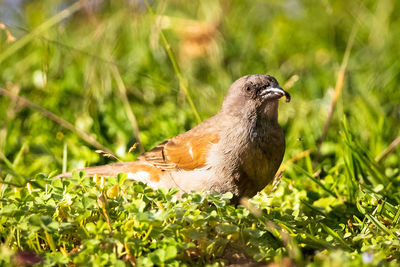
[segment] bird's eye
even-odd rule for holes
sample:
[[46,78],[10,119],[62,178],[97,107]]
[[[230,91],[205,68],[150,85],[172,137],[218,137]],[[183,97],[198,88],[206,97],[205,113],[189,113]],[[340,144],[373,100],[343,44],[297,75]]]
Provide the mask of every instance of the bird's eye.
[[245,90],[246,92],[250,92],[251,90],[252,89],[248,86],[244,88],[246,89]]

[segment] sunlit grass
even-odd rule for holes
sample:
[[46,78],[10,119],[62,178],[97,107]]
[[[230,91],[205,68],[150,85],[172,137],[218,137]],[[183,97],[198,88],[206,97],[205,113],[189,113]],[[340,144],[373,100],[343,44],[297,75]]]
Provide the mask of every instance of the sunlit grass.
[[[18,251],[30,251],[46,265],[87,263],[88,256],[92,264],[186,265],[229,264],[235,252],[243,262],[261,261],[315,266],[398,265],[400,257],[400,162],[398,145],[400,133],[399,48],[400,20],[394,13],[400,6],[396,1],[226,1],[198,1],[189,6],[182,0],[160,2],[106,1],[98,5],[79,2],[72,5],[51,1],[27,1],[21,10],[22,15],[0,17],[0,83],[0,264],[15,262],[21,256]],[[70,180],[53,180],[53,173],[116,160],[95,151],[100,149],[124,161],[134,160],[140,151],[140,146],[130,154],[129,149],[139,140],[145,151],[216,113],[229,86],[236,78],[251,73],[273,74],[292,95],[292,103],[281,103],[279,120],[286,134],[287,146],[280,183],[269,187],[259,195],[237,207],[228,204],[229,196],[193,194],[177,201],[172,192],[154,191],[144,185],[123,183],[123,178],[94,181],[77,174]],[[2,2],[0,11],[8,7]],[[320,157],[315,157],[320,145]]]

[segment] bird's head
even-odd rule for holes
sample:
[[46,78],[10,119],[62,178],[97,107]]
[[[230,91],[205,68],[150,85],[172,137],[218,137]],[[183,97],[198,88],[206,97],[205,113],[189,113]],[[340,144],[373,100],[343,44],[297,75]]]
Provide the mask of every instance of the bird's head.
[[285,96],[287,102],[291,101],[290,94],[281,88],[275,78],[269,75],[254,74],[242,77],[235,81],[231,86],[223,102],[222,111],[225,112],[236,115],[252,114],[265,115],[272,118],[276,117],[277,115],[278,100],[284,96]]

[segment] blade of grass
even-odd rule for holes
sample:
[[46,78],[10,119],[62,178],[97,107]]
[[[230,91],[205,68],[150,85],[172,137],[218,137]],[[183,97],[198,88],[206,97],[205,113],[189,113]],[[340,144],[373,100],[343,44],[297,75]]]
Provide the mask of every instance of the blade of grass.
[[[357,184],[358,171],[357,167],[351,148],[347,145],[348,146],[343,146],[344,162],[345,169],[347,173],[346,179],[348,195],[349,195],[349,201],[353,204],[356,199],[356,194],[358,189]],[[343,131],[342,135],[347,142],[350,142],[351,138],[351,134],[349,129],[348,126],[347,118],[345,116],[342,121],[342,127]],[[347,160],[346,158],[347,155]]]
[[[344,159],[344,163],[345,169],[347,173],[346,180],[347,191],[349,198],[349,202],[354,204],[356,193],[358,189],[356,185],[355,172],[354,164],[349,163],[346,159]],[[354,167],[352,169],[350,166],[350,165]]]
[[62,169],[62,171],[64,174],[67,170],[67,142],[64,142],[63,153]]
[[303,260],[303,256],[297,242],[295,238],[294,238],[289,234],[291,231],[286,232],[281,229],[276,223],[270,220],[265,220],[267,221],[260,220],[267,230],[278,239],[282,242],[287,249],[290,257],[296,259],[297,262],[301,263]]
[[111,150],[101,144],[95,139],[91,136],[85,132],[77,128],[69,122],[60,117],[48,110],[32,102],[26,98],[11,93],[7,90],[0,88],[0,94],[12,99],[18,101],[18,104],[26,106],[41,113],[44,116],[52,120],[57,123],[63,127],[72,131],[79,135],[82,139],[91,145],[96,148],[108,152],[106,153],[114,154]]
[[365,213],[367,214],[364,214],[375,226],[387,234],[394,238],[396,238],[396,237],[393,232],[389,229],[382,223],[373,216],[370,216],[372,215]]
[[[201,118],[195,106],[190,94],[189,90],[186,85],[185,81],[181,73],[180,69],[170,45],[161,28],[159,32],[160,34],[161,40],[164,47],[167,52],[169,58],[171,62],[176,75],[179,81],[180,88],[185,94],[191,108],[199,124],[201,122]],[[145,2],[145,3],[149,12],[153,15],[156,16],[150,5],[147,0]]]
[[[359,166],[360,174],[364,177],[368,177],[364,171],[367,170],[371,176],[371,181],[375,186],[379,184],[383,184],[387,186],[391,183],[384,174],[384,172],[379,164],[375,161],[370,153],[357,139],[353,138],[346,117],[344,117],[342,122],[342,126],[345,145],[347,146],[350,154],[350,158],[354,167],[354,171],[356,172],[357,168],[356,166]],[[365,168],[360,168],[363,166]]]
[[297,169],[309,178],[315,183],[319,186],[325,191],[332,196],[336,198],[337,197],[335,193],[329,189],[325,187],[326,186],[322,184],[321,181],[320,181],[311,175],[306,171],[300,167],[296,165],[294,165],[296,169]]
[[320,155],[321,147],[326,138],[328,130],[336,105],[338,99],[341,94],[344,84],[346,71],[348,64],[349,59],[351,50],[358,30],[358,24],[354,24],[348,40],[342,62],[339,71],[338,76],[336,82],[334,94],[332,99],[329,113],[323,129],[322,137],[318,143],[317,150],[315,157],[313,161],[313,168],[315,168],[318,162]]
[[[117,62],[111,61],[98,55],[75,47],[71,45],[66,44],[59,41],[47,38],[43,36],[39,36],[40,40],[44,41],[48,44],[49,44],[53,45],[58,47],[56,48],[62,48],[66,50],[68,50],[68,52],[73,52],[81,54],[83,56],[85,56],[95,60],[101,63],[111,65],[109,64],[114,65],[120,69],[123,68],[124,70],[129,69],[130,69],[130,64],[124,65]],[[158,84],[162,84],[162,82],[149,75],[148,73],[140,72],[136,72],[137,75],[148,78],[149,79],[158,83]],[[27,33],[30,31],[20,26],[16,27],[17,26],[11,26],[7,24],[4,24],[8,27],[14,27],[18,29]]]
[[[297,239],[301,239],[297,242],[302,241],[304,241],[301,243],[306,243],[307,245],[315,248],[318,249],[324,248],[325,249],[335,249],[335,246],[334,246],[322,239],[319,239],[312,235],[306,232],[299,234],[299,238]],[[302,239],[304,240],[301,240]]]
[[315,207],[311,204],[310,204],[303,200],[301,200],[301,203],[308,207],[310,209],[314,211],[314,212],[319,214],[325,217],[326,218],[328,217],[325,213]]
[[126,88],[119,71],[116,65],[110,65],[110,68],[116,82],[120,97],[124,107],[127,116],[131,124],[136,141],[137,142],[141,153],[145,152],[144,151],[144,148],[140,140],[140,133],[139,128],[136,117],[131,108],[126,92]]
[[16,178],[16,180],[15,182],[11,181],[8,181],[7,176],[4,180],[2,179],[1,178],[1,183],[6,184],[13,185],[17,187],[19,187],[24,186],[27,180],[26,178],[21,175],[17,173],[14,167],[13,163],[10,162],[5,155],[1,152],[0,153],[0,160],[2,160],[9,169],[9,173]]
[[[364,166],[365,167],[360,169],[365,170],[367,170],[371,176],[371,181],[375,186],[379,184],[384,184],[382,185],[387,186],[391,183],[390,182],[381,169],[377,164],[372,158],[367,150],[364,149],[361,145],[356,142],[352,142],[345,139],[345,143],[349,146],[349,150],[350,149],[354,159],[360,166]],[[367,175],[363,175],[363,176],[368,178]]]
[[320,224],[322,227],[327,232],[340,243],[346,248],[349,250],[352,250],[351,246],[349,246],[345,240],[335,231],[326,225],[322,223]]
[[[5,123],[3,127],[3,128],[0,129],[0,152],[5,153],[3,154],[7,153],[5,151],[7,139],[8,134],[11,129],[10,125],[11,125],[16,116],[16,112],[17,102],[16,100],[11,100],[7,108],[6,107],[7,110],[6,115],[4,119]],[[18,94],[20,90],[20,86],[13,84],[9,84],[11,85],[7,88],[14,94]]]
[[393,223],[393,227],[394,227],[399,223],[400,219],[400,205],[396,213],[392,222]]
[[0,64],[6,59],[10,56],[15,53],[22,48],[36,37],[64,19],[68,17],[79,10],[83,7],[84,1],[78,1],[67,8],[63,10],[47,20],[39,26],[29,33],[25,35],[20,39],[16,41],[6,49],[0,55]]

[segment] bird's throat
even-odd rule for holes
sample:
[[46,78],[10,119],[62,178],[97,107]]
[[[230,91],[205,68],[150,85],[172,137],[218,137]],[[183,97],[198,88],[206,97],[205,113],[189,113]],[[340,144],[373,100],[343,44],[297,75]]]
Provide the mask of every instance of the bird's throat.
[[266,120],[269,122],[273,123],[277,123],[278,121],[278,107],[279,103],[278,100],[273,100],[275,101],[271,101],[267,102],[261,106],[262,111],[258,113],[261,114],[262,118],[261,119]]

